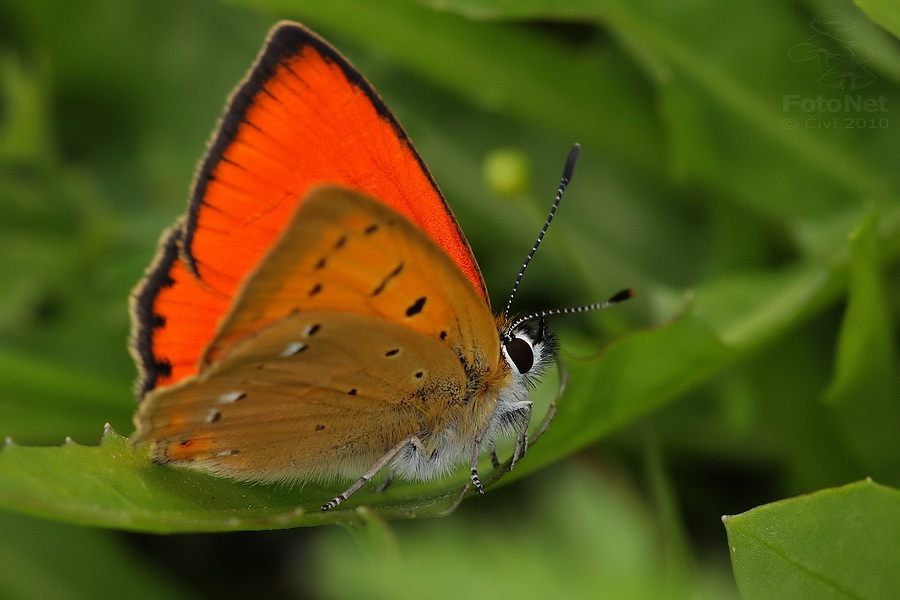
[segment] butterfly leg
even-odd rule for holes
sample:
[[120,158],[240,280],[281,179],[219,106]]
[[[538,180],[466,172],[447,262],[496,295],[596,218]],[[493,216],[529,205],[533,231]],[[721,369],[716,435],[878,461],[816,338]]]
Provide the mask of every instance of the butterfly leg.
[[479,433],[474,440],[474,447],[471,459],[470,468],[470,480],[476,491],[480,495],[484,495],[484,487],[480,480],[478,473],[478,460],[481,454],[484,435],[483,433]]
[[525,455],[528,445],[528,429],[532,416],[532,403],[529,401],[523,403],[515,410],[522,415],[520,428],[516,436],[516,442],[513,455],[510,462],[509,470],[512,470],[520,459]]
[[494,469],[500,468],[501,463],[497,454],[496,445],[495,440],[491,440],[490,449],[490,453],[492,465]]
[[386,480],[375,488],[375,492],[378,493],[384,492],[394,481],[394,473],[389,470]]
[[547,413],[535,433],[532,442],[536,442],[547,430],[557,411],[557,403],[554,401],[549,405]]
[[549,427],[556,414],[557,410],[558,399],[562,397],[563,393],[567,387],[569,378],[568,372],[560,358],[557,356],[556,361],[560,376],[560,383],[557,398],[552,401],[549,406],[546,414],[534,434],[532,444],[542,437]]
[[[516,436],[516,442],[514,452],[510,462],[508,470],[512,469],[525,454],[528,444],[528,428],[532,415],[532,401],[522,401],[513,406],[510,412],[517,415],[516,420],[522,421]],[[484,494],[484,488],[478,474],[478,462],[481,452],[485,433],[481,433],[474,439],[474,448],[470,466],[470,480],[476,491],[480,495]],[[493,467],[497,468],[502,466],[497,455],[495,442],[492,438],[490,442],[490,454]]]
[[406,448],[411,446],[415,450],[422,452],[424,451],[424,446],[417,436],[409,436],[392,448],[372,465],[365,473],[344,491],[321,507],[321,511],[326,511],[334,508],[343,502],[379,473],[383,468],[401,452]]

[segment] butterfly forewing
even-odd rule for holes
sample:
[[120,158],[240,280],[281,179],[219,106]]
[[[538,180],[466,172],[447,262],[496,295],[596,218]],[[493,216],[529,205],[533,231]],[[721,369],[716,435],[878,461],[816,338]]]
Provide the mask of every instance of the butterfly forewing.
[[281,235],[287,223],[312,186],[328,181],[361,190],[408,217],[429,235],[485,299],[484,284],[474,258],[450,210],[402,128],[364,77],[328,43],[297,23],[281,23],[274,28],[254,67],[233,95],[196,176],[187,215],[161,243],[160,255],[135,293],[133,313],[133,353],[141,371],[139,394],[195,374],[201,353],[213,337],[218,323],[229,309],[240,285]]
[[[187,224],[186,249],[200,276],[213,287],[233,290],[271,245],[313,184],[333,182],[362,190],[419,224],[459,265],[476,286],[484,289],[472,255],[437,187],[401,127],[369,83],[328,43],[297,24],[287,23],[276,27],[251,73],[232,98],[230,106],[197,179]],[[242,253],[235,253],[235,243],[241,244]]]

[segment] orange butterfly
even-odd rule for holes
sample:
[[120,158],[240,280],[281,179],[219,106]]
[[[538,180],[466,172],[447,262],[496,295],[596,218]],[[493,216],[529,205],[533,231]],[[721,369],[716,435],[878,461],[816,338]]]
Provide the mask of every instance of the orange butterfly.
[[[149,442],[152,462],[183,465],[242,481],[353,480],[353,484],[321,508],[337,506],[383,469],[407,479],[433,479],[468,461],[474,488],[483,492],[477,471],[478,456],[503,433],[516,435],[513,464],[525,454],[531,411],[527,384],[552,360],[557,346],[542,324],[544,315],[603,307],[631,296],[629,289],[598,305],[539,313],[516,319],[492,314],[481,273],[448,205],[400,125],[367,81],[329,44],[299,24],[283,22],[273,29],[251,72],[235,92],[196,176],[187,214],[163,235],[157,257],[132,296],[133,354],[141,372],[134,443]],[[557,203],[574,167],[577,145],[567,164]]]

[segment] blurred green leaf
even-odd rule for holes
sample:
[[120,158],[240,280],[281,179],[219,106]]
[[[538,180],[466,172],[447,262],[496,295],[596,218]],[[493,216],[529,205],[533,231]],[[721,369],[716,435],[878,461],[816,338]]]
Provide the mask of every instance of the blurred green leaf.
[[895,37],[900,38],[900,4],[894,0],[854,0],[855,4],[864,10],[871,19],[892,33]]
[[[401,543],[399,555],[361,552],[342,531],[333,530],[323,539],[316,559],[319,593],[324,597],[420,598],[426,589],[443,597],[512,597],[531,598],[554,597],[563,589],[573,597],[591,597],[600,590],[614,598],[664,598],[670,593],[660,573],[661,560],[654,533],[644,514],[626,492],[593,477],[585,470],[560,468],[549,477],[548,486],[532,500],[529,513],[533,515],[524,526],[504,520],[464,524],[445,521],[426,523],[414,530],[400,532]],[[580,551],[577,556],[561,555],[552,549],[569,544],[576,539]]]
[[49,109],[46,105],[47,95],[47,86],[41,73],[27,68],[16,55],[0,48],[0,107],[5,108],[0,115],[0,163],[42,163],[55,154],[53,138],[48,116]]
[[758,507],[741,515],[724,517],[736,579],[743,599],[862,598],[874,600],[895,598],[900,585],[900,554],[896,550],[900,545],[900,492],[867,480],[839,488],[831,489]]
[[[455,91],[473,103],[560,131],[574,140],[613,150],[641,168],[660,167],[662,139],[646,85],[629,70],[620,68],[626,59],[612,46],[590,47],[578,53],[546,36],[532,34],[510,24],[498,23],[474,24],[462,18],[437,12],[409,0],[385,0],[376,4],[359,0],[343,0],[299,6],[289,0],[243,0],[248,5],[295,15],[315,27],[338,31],[390,57],[426,80]],[[565,111],[552,108],[566,106]]]
[[0,596],[7,598],[89,598],[100,600],[121,598],[125,593],[130,598],[190,598],[188,591],[160,569],[147,563],[131,544],[113,532],[77,527],[0,512],[0,530],[4,531],[0,539]]
[[[889,166],[900,156],[897,144],[890,144],[889,117],[896,114],[880,87],[865,90],[865,97],[875,102],[875,113],[852,114],[841,96],[837,112],[824,103],[834,95],[817,85],[816,75],[801,78],[798,60],[789,51],[818,33],[815,29],[801,29],[793,23],[787,5],[770,3],[762,6],[712,5],[700,2],[675,6],[665,1],[596,3],[586,0],[508,2],[504,0],[449,0],[434,4],[480,18],[588,19],[606,25],[629,46],[657,80],[666,127],[671,136],[672,165],[679,176],[714,184],[765,211],[789,218],[813,219],[842,206],[848,195],[874,195],[880,200],[897,201],[898,178]],[[872,153],[865,160],[848,149],[862,140],[871,147],[881,147],[894,158]],[[886,119],[886,124],[857,126],[853,119],[858,116]],[[742,44],[734,45],[731,23],[740,23]],[[770,68],[778,63],[798,68]]]
[[128,401],[131,394],[128,386],[118,386],[103,378],[29,357],[23,353],[12,352],[0,347],[0,421],[3,425],[2,435],[32,443],[60,443],[65,435],[84,441],[94,441],[101,425],[107,422],[120,426],[129,424],[133,405]]
[[825,395],[840,422],[839,432],[872,476],[893,478],[900,477],[896,457],[900,444],[900,375],[890,306],[887,302],[884,287],[876,217],[871,216],[852,234],[850,251],[849,298],[840,333],[834,377]]

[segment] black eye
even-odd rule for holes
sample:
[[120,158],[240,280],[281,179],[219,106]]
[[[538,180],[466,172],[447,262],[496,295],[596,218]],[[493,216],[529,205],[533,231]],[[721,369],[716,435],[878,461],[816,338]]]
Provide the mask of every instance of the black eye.
[[503,344],[509,357],[516,367],[520,374],[528,373],[534,364],[534,354],[531,346],[524,340],[518,337],[514,337]]

